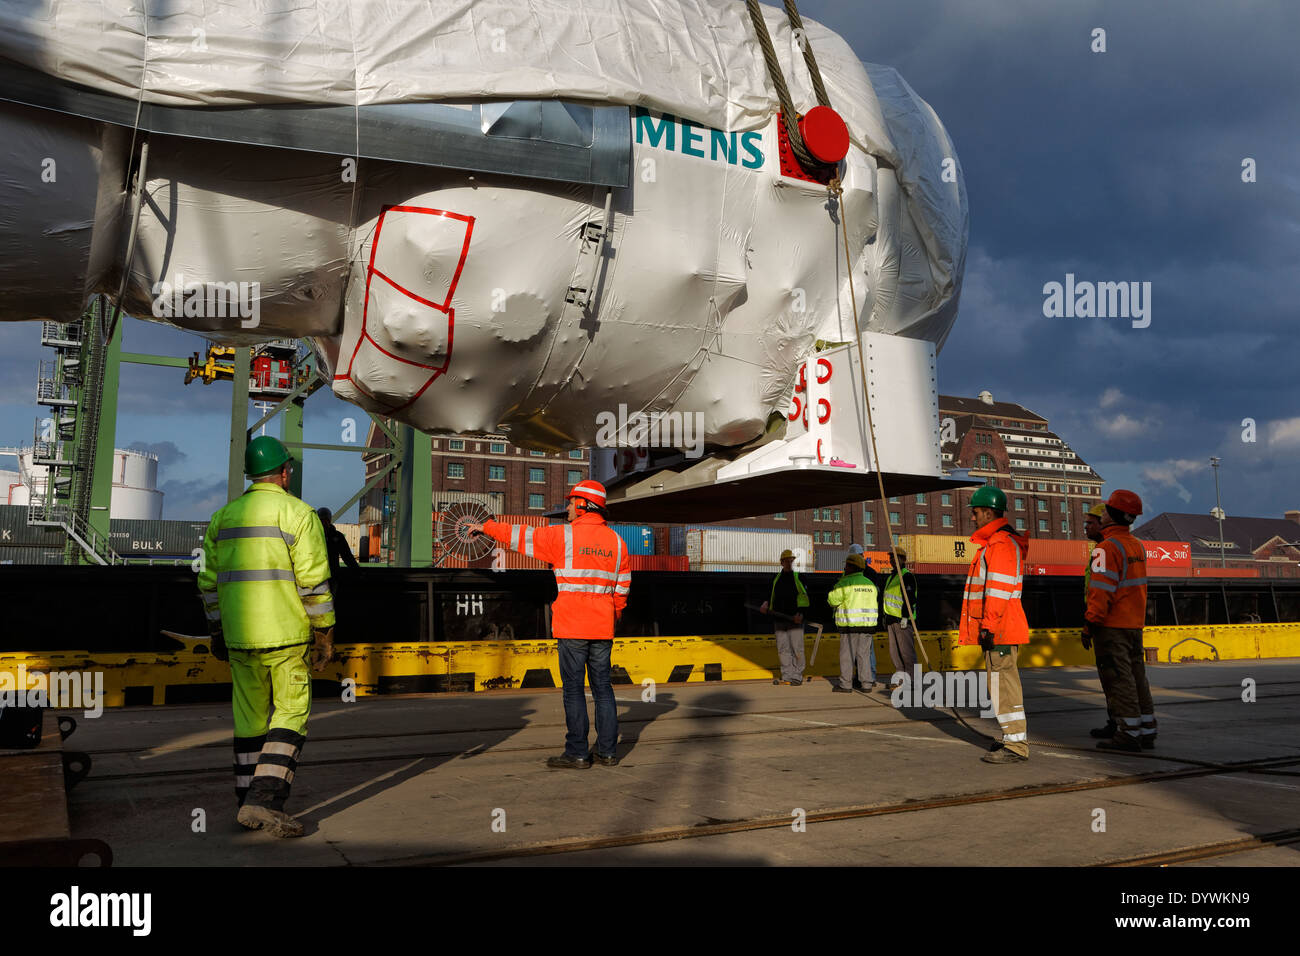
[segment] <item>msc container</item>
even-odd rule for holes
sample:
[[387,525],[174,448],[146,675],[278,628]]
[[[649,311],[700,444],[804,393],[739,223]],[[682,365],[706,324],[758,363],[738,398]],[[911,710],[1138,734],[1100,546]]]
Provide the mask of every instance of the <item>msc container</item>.
[[975,545],[966,536],[949,536],[914,534],[908,534],[899,536],[899,546],[906,552],[909,565],[934,563],[941,564],[969,561],[977,549]]
[[1035,565],[1077,566],[1080,570],[1087,562],[1094,544],[1087,540],[1061,540],[1032,538],[1029,543],[1028,562]]
[[787,549],[795,552],[795,569],[802,571],[815,570],[815,555],[810,534],[710,528],[682,528],[682,552],[688,557],[691,570],[701,569],[705,566],[723,565],[760,571],[780,569],[780,554]]
[[655,554],[655,537],[654,530],[649,525],[629,524],[612,524],[608,526],[617,533],[624,541],[628,549],[628,553],[632,555],[646,556]]

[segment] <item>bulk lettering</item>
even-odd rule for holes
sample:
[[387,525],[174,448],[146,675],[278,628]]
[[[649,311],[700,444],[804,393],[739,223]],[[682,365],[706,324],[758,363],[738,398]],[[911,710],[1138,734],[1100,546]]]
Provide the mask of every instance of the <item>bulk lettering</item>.
[[668,113],[656,114],[638,106],[634,110],[635,143],[712,161],[736,165],[753,170],[763,168],[764,158],[761,148],[762,134],[756,130],[743,133],[721,131],[678,118]]

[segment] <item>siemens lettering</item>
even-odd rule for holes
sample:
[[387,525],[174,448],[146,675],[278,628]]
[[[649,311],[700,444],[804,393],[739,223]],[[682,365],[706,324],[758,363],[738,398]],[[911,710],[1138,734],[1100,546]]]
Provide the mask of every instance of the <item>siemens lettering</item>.
[[[759,131],[751,131],[741,134],[712,129],[666,113],[656,114],[637,106],[634,112],[635,139],[638,146],[648,141],[650,147],[660,147],[694,157],[726,162],[731,165],[739,164],[746,169],[761,169],[765,161],[760,146],[762,135]],[[744,158],[739,156],[738,146],[748,155]]]

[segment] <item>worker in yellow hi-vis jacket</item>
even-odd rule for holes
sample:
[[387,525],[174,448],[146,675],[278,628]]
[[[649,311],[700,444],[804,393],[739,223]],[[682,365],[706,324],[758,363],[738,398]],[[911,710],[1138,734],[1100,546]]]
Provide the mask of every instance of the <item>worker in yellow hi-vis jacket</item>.
[[314,509],[287,491],[293,462],[286,447],[274,437],[260,436],[247,445],[244,471],[254,481],[244,494],[218,511],[211,520],[203,542],[203,565],[198,581],[216,657],[230,662],[233,687],[235,774],[239,824],[251,829],[263,828],[277,837],[301,836],[303,826],[283,810],[306,736],[311,699],[308,656],[315,671],[322,670],[333,654],[332,639],[335,620],[327,552],[322,526]]

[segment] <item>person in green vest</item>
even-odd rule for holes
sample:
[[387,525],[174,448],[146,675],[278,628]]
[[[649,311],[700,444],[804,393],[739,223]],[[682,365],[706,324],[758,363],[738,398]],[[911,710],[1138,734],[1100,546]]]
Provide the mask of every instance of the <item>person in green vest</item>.
[[840,637],[840,676],[838,684],[832,686],[833,692],[851,693],[855,663],[863,693],[870,693],[875,688],[875,664],[874,641],[880,625],[880,591],[877,575],[867,569],[864,555],[850,552],[846,558],[843,574],[828,594],[827,603],[833,608]]
[[[895,551],[891,551],[891,572],[884,583],[882,599],[883,622],[888,632],[888,647],[895,674],[904,673],[914,683],[917,679],[914,670],[916,663],[916,650],[914,640],[915,622],[908,616],[908,607],[915,615],[917,599],[916,578],[907,567],[907,553],[899,546]],[[907,601],[903,600],[905,589]]]
[[773,682],[796,686],[801,685],[805,666],[804,630],[802,609],[810,606],[809,598],[797,572],[793,571],[794,551],[787,549],[780,554],[781,570],[773,580],[770,596],[760,607],[760,612],[772,615],[782,676]]
[[288,492],[293,461],[285,445],[271,436],[259,436],[247,445],[244,471],[253,481],[247,491],[214,514],[203,540],[203,563],[198,579],[215,657],[229,661],[232,676],[234,723],[234,767],[239,824],[249,829],[263,829],[277,837],[301,837],[303,825],[283,810],[306,736],[311,699],[310,669],[321,672],[333,654],[334,613],[327,548],[321,521],[312,507]]

